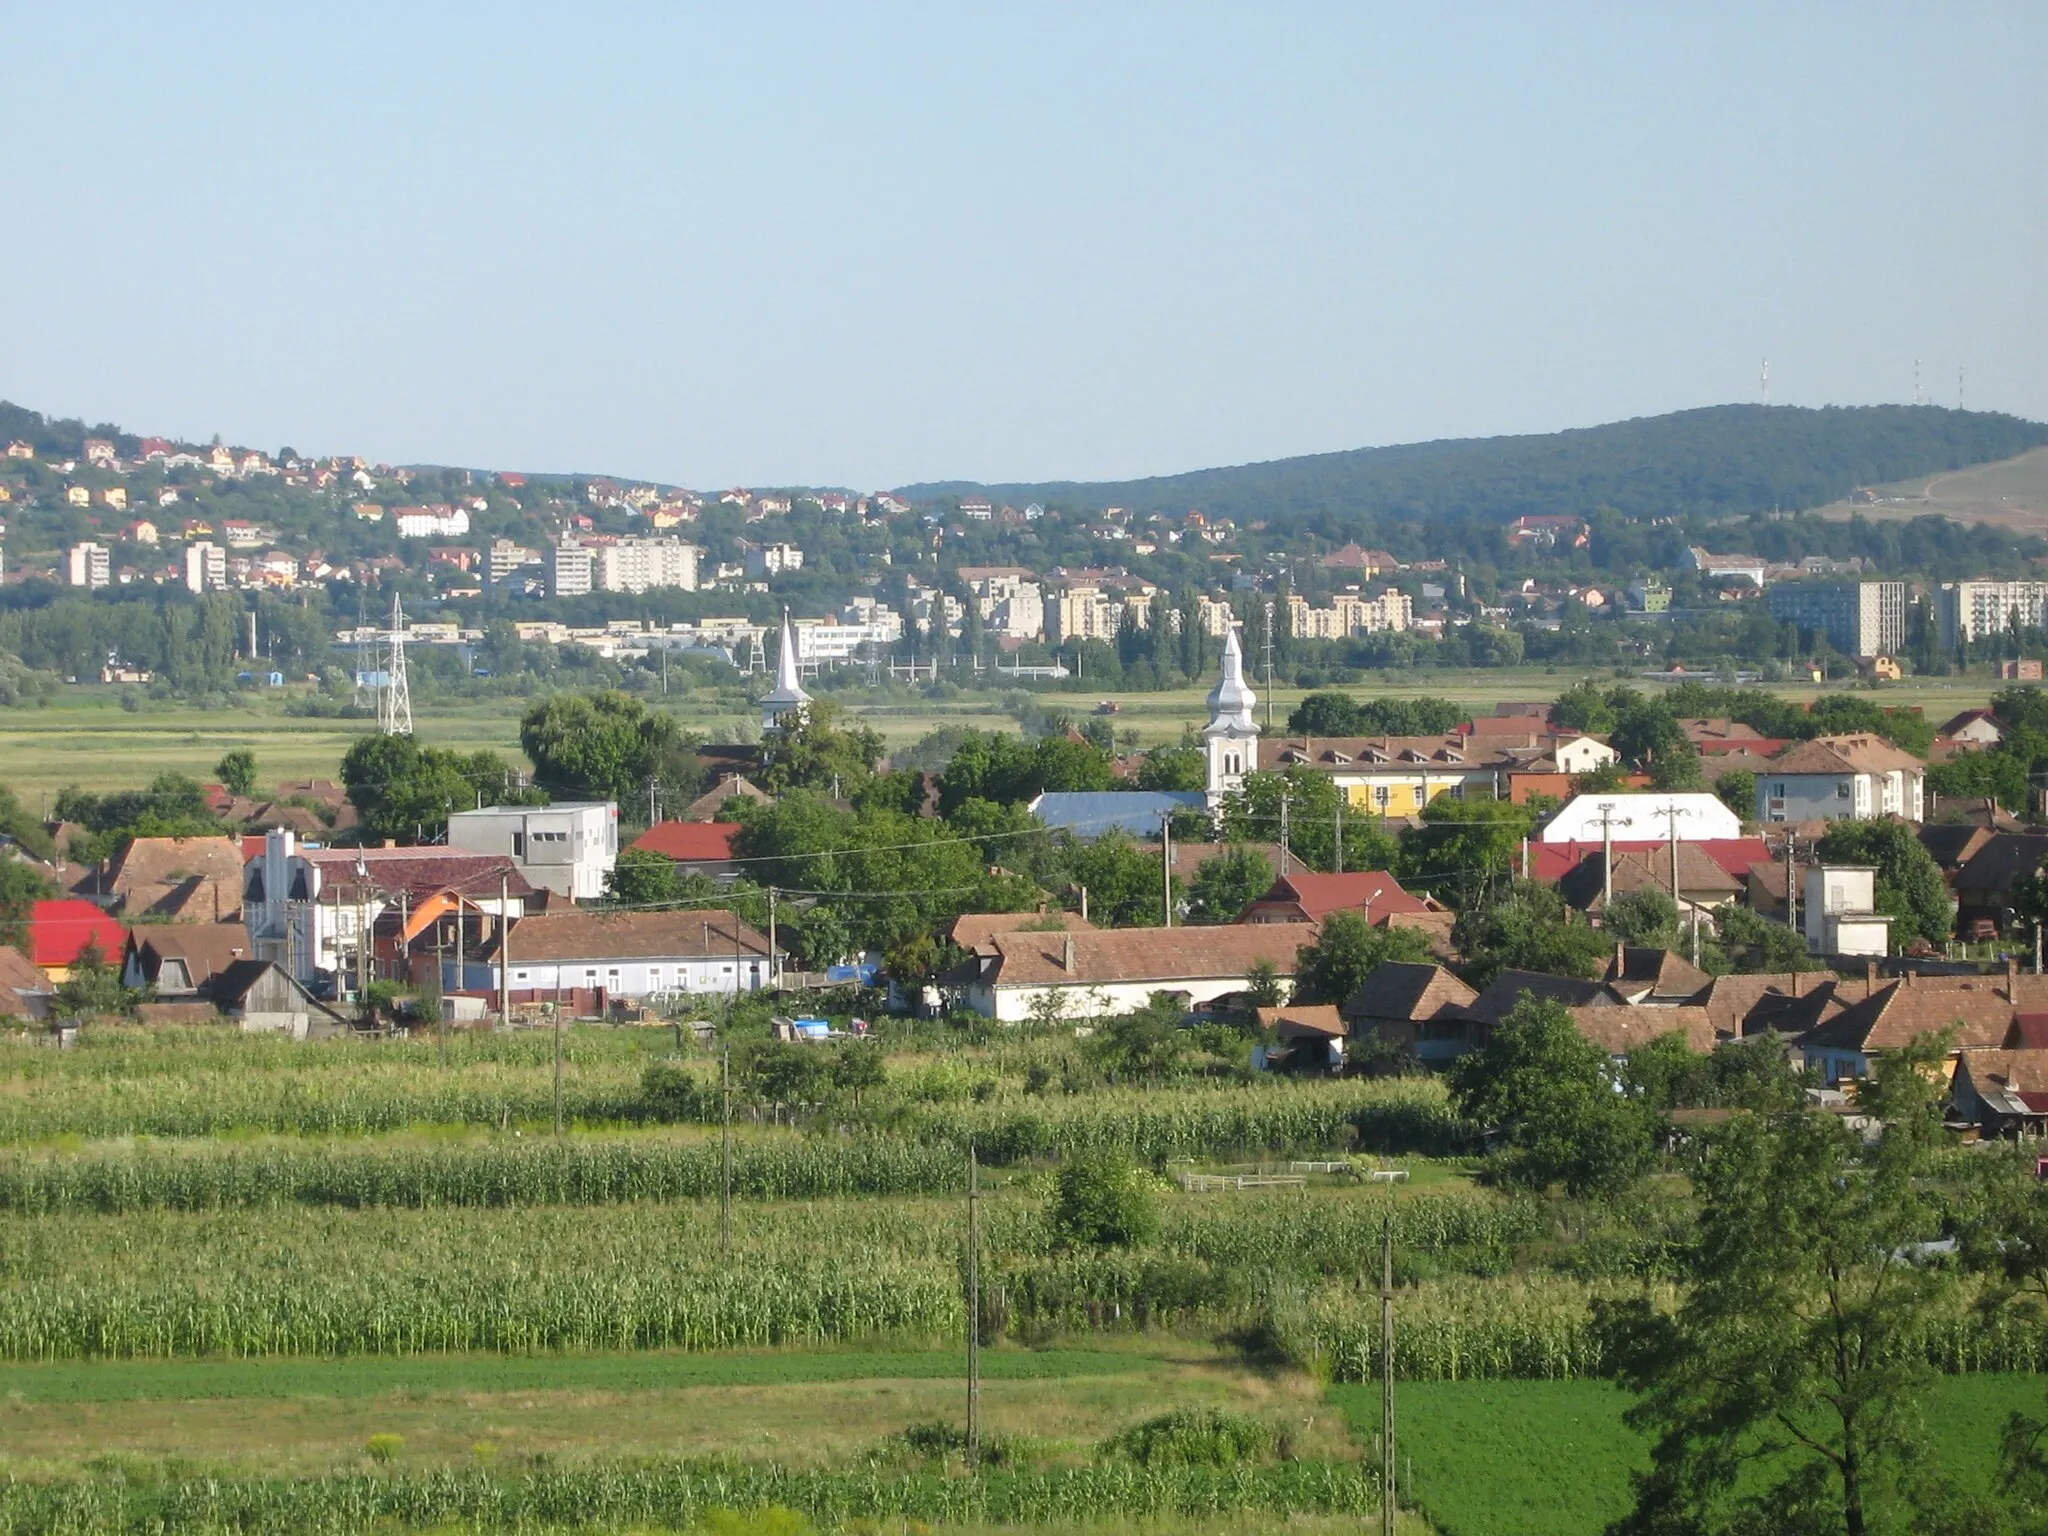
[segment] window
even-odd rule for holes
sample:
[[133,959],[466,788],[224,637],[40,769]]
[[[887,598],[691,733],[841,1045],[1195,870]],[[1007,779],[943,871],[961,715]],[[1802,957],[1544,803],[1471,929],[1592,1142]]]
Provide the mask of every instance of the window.
[[515,832],[512,835],[512,856],[516,859],[524,858],[525,853],[525,833]]
[[1841,781],[1837,787],[1837,797],[1840,799],[1848,799],[1851,795],[1851,788],[1848,781]]

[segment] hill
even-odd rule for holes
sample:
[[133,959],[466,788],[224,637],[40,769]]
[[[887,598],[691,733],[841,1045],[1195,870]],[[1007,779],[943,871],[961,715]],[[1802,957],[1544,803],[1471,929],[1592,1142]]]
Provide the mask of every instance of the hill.
[[1400,523],[1457,517],[1500,522],[1523,514],[1591,513],[1606,506],[1634,519],[1698,513],[1712,517],[1817,507],[1874,486],[2005,459],[2048,444],[2048,425],[2002,414],[1909,405],[1819,409],[1726,404],[1552,434],[1440,441],[1329,453],[1121,482],[1012,484],[934,483],[905,487],[901,493],[913,501],[981,493],[994,500],[1179,512],[1196,507],[1213,516],[1279,519],[1377,517]]
[[1903,521],[1932,516],[1972,526],[1989,526],[2020,535],[2048,535],[2048,449],[2037,449],[2019,456],[1954,471],[1918,475],[1896,484],[1870,487],[1850,499],[1821,507],[1818,516],[1840,519],[1860,517],[1873,522]]

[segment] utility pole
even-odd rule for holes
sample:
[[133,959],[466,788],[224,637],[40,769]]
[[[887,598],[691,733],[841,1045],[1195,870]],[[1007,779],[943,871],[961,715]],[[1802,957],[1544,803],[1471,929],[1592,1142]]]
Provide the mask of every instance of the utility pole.
[[556,1138],[560,1139],[563,1129],[563,1025],[558,986],[558,998],[555,1010],[554,1027],[553,1125],[553,1131]]
[[1787,918],[1788,924],[1796,935],[1799,928],[1797,912],[1798,895],[1794,836],[1788,826],[1785,842],[1785,851],[1787,875]]
[[500,1026],[510,1029],[510,1006],[511,974],[509,902],[509,876],[501,874],[501,900],[498,917],[499,929],[499,954],[501,1009]]
[[1343,787],[1338,786],[1334,830],[1334,852],[1333,873],[1342,874],[1345,870],[1343,848],[1343,822],[1344,810],[1347,793]]
[[722,1050],[721,1071],[722,1131],[721,1163],[720,1229],[721,1257],[729,1261],[731,1253],[731,1114],[730,1050],[728,1045]]
[[1275,613],[1275,604],[1269,598],[1264,605],[1264,653],[1266,692],[1266,734],[1270,735],[1273,728],[1273,636]]
[[1392,1252],[1392,1223],[1390,1215],[1383,1222],[1383,1282],[1381,1290],[1381,1357],[1383,1384],[1382,1480],[1382,1536],[1396,1536],[1397,1512],[1396,1477],[1397,1473],[1395,1419],[1393,1327]]
[[777,969],[775,958],[777,947],[777,889],[771,885],[768,890],[769,906],[768,941],[770,974],[777,983],[780,978],[775,974]]
[[1290,871],[1290,802],[1287,788],[1283,785],[1281,793],[1280,826],[1280,874],[1285,877]]
[[1614,825],[1632,826],[1632,818],[1615,816],[1613,804],[1602,805],[1600,813],[1603,833],[1603,913],[1606,906],[1611,903],[1613,895],[1612,886],[1612,832]]
[[1172,847],[1169,812],[1161,812],[1162,832],[1162,883],[1163,925],[1168,928],[1172,927],[1173,911],[1171,884]]
[[649,825],[653,827],[658,821],[657,797],[660,782],[658,777],[650,777],[648,787]]
[[978,1162],[971,1142],[968,1150],[967,1319],[967,1370],[968,1380],[966,1458],[970,1467],[978,1467],[980,1452],[980,1400],[981,1394],[979,1348],[980,1312]]

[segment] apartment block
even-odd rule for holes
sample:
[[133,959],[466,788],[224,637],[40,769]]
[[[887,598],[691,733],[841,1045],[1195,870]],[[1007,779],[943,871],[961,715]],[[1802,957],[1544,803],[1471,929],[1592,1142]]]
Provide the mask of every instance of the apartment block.
[[572,541],[562,541],[549,546],[546,563],[547,588],[550,596],[557,598],[588,595],[593,589],[595,551]]
[[1296,638],[1334,640],[1383,631],[1405,631],[1413,625],[1412,598],[1397,589],[1389,588],[1377,597],[1369,599],[1358,594],[1338,594],[1327,608],[1314,608],[1300,595],[1290,595],[1287,606],[1289,633]]
[[71,547],[67,552],[67,581],[70,586],[91,589],[105,588],[111,581],[110,551],[104,546],[93,542],[84,542]]
[[592,581],[604,591],[640,593],[653,589],[677,589],[694,592],[698,585],[698,559],[701,552],[696,546],[674,539],[628,537],[596,548]]
[[209,541],[202,540],[187,545],[183,557],[185,587],[194,594],[225,590],[227,582],[227,558],[225,549]]
[[2018,627],[2048,629],[2048,581],[1975,580],[1943,584],[1935,597],[1936,618],[1942,644],[1949,649]]
[[1048,637],[1056,643],[1075,640],[1115,641],[1123,613],[1123,604],[1099,588],[1091,586],[1076,586],[1059,593],[1050,609]]
[[1773,618],[1796,625],[1802,630],[1823,635],[1834,649],[1848,656],[1865,657],[1894,654],[1905,644],[1905,583],[1888,581],[1798,582],[1775,583],[1765,595]]

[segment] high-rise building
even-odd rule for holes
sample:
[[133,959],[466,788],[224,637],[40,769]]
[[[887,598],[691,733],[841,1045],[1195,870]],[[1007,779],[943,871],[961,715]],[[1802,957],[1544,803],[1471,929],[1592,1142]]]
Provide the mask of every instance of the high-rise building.
[[69,586],[91,589],[103,588],[109,585],[111,580],[110,550],[95,542],[84,542],[71,547],[67,553],[67,577]]
[[2048,629],[2048,581],[1973,580],[1944,584],[1935,596],[1936,618],[1942,644],[1951,651],[1963,642],[1973,642],[2017,626],[2023,629]]
[[1074,640],[1115,641],[1123,614],[1123,604],[1099,588],[1092,586],[1076,586],[1059,593],[1049,610],[1049,638],[1056,643]]
[[1905,644],[1905,583],[1892,581],[1802,581],[1773,584],[1766,595],[1772,617],[1824,636],[1833,648],[1846,655],[1864,658],[1898,653]]
[[216,544],[203,540],[190,543],[184,551],[184,584],[193,594],[226,590],[226,550]]
[[604,591],[638,593],[660,588],[696,591],[698,584],[698,547],[673,538],[626,537],[595,549],[596,563],[593,575],[594,583]]
[[546,567],[548,593],[552,597],[586,596],[593,590],[594,550],[569,540],[563,540],[550,545],[547,552]]

